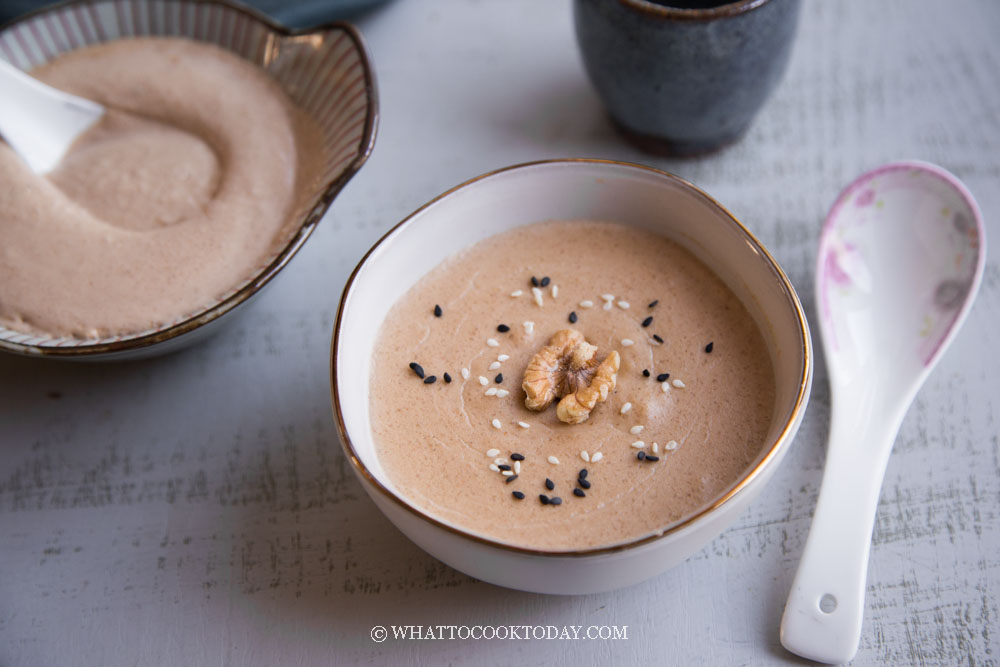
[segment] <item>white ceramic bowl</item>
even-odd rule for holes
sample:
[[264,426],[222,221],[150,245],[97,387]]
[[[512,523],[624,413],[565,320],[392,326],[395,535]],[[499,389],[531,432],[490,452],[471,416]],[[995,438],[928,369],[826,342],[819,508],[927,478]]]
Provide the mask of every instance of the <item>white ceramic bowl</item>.
[[[345,287],[334,332],[332,356],[333,402],[343,446],[367,493],[392,522],[421,548],[449,565],[479,579],[507,587],[543,593],[576,594],[606,591],[644,581],[685,559],[725,529],[763,488],[789,447],[803,415],[811,383],[813,358],[807,323],[799,301],[785,274],[761,244],[725,209],[696,187],[670,174],[642,166],[599,160],[560,160],[521,165],[493,172],[458,186],[416,211],[385,235],[362,260]],[[614,221],[650,230],[679,242],[715,271],[744,303],[757,322],[768,346],[776,376],[776,404],[763,453],[723,494],[691,516],[631,542],[604,547],[561,551],[524,548],[474,535],[424,512],[399,495],[380,465],[370,425],[369,388],[371,359],[378,331],[392,304],[426,273],[451,254],[485,238],[520,225],[554,219],[590,219]]]
[[348,23],[334,23],[307,30],[289,30],[266,16],[229,0],[81,0],[61,3],[24,16],[0,27],[0,57],[23,70],[38,66],[65,52],[102,42],[131,37],[158,36],[182,37],[219,46],[265,69],[300,108],[309,113],[323,131],[324,152],[320,176],[306,194],[308,205],[289,238],[257,267],[253,274],[220,298],[155,329],[91,340],[27,334],[0,326],[0,351],[28,356],[80,360],[123,360],[162,354],[184,347],[211,335],[245,308],[292,258],[307,239],[341,189],[362,166],[373,148],[377,121],[377,99],[373,69],[361,35]]

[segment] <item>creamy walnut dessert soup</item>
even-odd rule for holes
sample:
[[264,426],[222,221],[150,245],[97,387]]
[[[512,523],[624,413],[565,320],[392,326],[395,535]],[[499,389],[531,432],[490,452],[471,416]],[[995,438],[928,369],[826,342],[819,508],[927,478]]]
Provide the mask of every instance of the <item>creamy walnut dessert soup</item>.
[[310,186],[318,177],[319,155],[303,147],[320,145],[318,127],[298,109],[264,70],[218,47],[178,38],[142,38],[121,40],[71,51],[30,72],[47,84],[103,103],[109,109],[101,121],[79,139],[55,170],[44,176],[34,174],[4,142],[0,146],[0,325],[22,332],[87,339],[142,332],[198,312],[245,282],[285,241]]
[[370,403],[377,454],[387,474],[402,496],[429,515],[472,533],[522,547],[559,550],[611,545],[654,534],[711,502],[737,481],[762,450],[775,401],[775,377],[763,337],[743,304],[713,272],[677,243],[635,228],[601,221],[551,221],[524,226],[484,240],[451,257],[422,278],[392,307],[380,329],[372,370]]

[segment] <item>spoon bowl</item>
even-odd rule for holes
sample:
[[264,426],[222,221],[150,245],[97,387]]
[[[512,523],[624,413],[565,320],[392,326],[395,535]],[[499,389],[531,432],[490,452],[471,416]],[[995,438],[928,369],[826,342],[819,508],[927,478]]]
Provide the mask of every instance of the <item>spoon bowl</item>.
[[985,260],[985,237],[980,212],[972,195],[958,179],[946,171],[928,163],[909,161],[888,164],[860,176],[839,195],[828,216],[821,234],[816,275],[816,298],[832,396],[831,422],[826,466],[812,526],[782,619],[781,640],[785,648],[804,657],[828,663],[847,663],[855,654],[860,638],[870,540],[885,468],[900,425],[912,400],[967,316],[982,277]]
[[843,192],[830,212],[821,235],[816,285],[824,347],[832,383],[845,384],[864,370],[870,379],[883,378],[918,389],[913,380],[923,380],[958,329],[971,304],[981,277],[985,258],[984,234],[978,206],[966,188],[950,173],[927,163],[901,162],[884,166],[862,176]]

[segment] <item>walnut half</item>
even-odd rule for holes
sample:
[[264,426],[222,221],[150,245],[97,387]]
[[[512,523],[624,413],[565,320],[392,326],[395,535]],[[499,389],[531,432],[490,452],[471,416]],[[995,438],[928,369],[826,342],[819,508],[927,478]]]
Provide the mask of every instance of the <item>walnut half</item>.
[[609,393],[614,390],[620,365],[620,357],[617,351],[610,352],[604,360],[599,363],[596,357],[597,347],[587,342],[582,333],[574,329],[564,329],[555,333],[544,347],[532,357],[525,371],[522,386],[526,394],[525,404],[528,409],[536,411],[544,410],[557,398],[561,399],[557,406],[557,416],[563,423],[576,424],[585,421],[598,403],[606,400]]

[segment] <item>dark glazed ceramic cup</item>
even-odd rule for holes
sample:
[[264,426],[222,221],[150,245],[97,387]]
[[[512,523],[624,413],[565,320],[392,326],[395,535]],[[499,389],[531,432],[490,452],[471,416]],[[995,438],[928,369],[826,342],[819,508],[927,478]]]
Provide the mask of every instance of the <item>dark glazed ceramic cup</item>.
[[779,82],[787,66],[798,21],[800,0],[742,0],[726,3],[684,0],[661,0],[664,4],[641,0],[574,0],[574,18],[577,39],[589,77],[616,125],[641,149],[656,153],[683,156],[709,152],[733,142],[742,135]]

